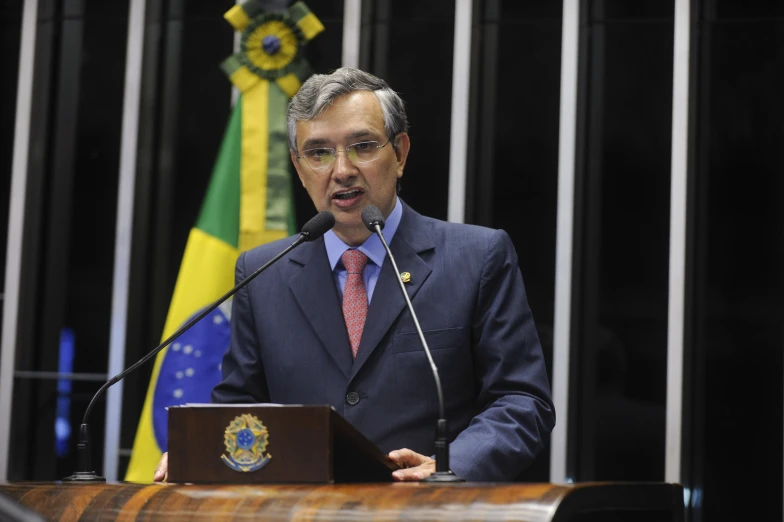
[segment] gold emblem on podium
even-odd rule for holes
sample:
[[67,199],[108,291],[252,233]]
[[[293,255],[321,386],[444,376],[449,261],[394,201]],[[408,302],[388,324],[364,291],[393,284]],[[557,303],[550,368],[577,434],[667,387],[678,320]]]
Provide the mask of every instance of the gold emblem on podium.
[[269,431],[258,418],[250,414],[244,414],[234,419],[224,430],[224,442],[227,455],[223,454],[221,458],[226,465],[235,471],[244,472],[250,472],[255,471],[265,466],[271,458],[270,453],[264,454],[269,441]]
[[411,274],[408,272],[402,272],[400,275],[401,279],[403,283],[410,283],[411,281]]

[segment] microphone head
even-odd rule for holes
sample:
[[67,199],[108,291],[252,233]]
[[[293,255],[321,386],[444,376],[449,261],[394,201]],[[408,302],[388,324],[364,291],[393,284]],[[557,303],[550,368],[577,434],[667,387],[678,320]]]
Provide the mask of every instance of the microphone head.
[[333,214],[327,211],[322,211],[307,222],[302,228],[301,235],[304,237],[306,241],[314,241],[322,236],[335,225],[335,219]]
[[377,224],[382,230],[385,225],[385,220],[382,213],[376,206],[371,205],[364,208],[361,213],[362,220],[366,227],[372,232],[376,232],[375,227]]

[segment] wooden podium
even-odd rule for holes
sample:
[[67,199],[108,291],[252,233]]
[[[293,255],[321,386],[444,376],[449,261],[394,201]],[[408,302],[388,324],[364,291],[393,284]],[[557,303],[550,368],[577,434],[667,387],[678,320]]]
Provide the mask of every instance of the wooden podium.
[[[27,483],[0,484],[0,496],[38,513],[45,520],[122,521],[179,520],[194,522],[218,520],[333,521],[386,520],[470,521],[587,522],[684,522],[683,487],[673,484],[582,483],[569,485],[466,483],[447,485],[420,483],[390,483],[393,462],[329,406],[285,406],[236,405],[170,408],[169,413],[169,481],[175,484],[149,485],[123,484]],[[341,482],[370,482],[375,484],[335,484]],[[233,467],[256,468],[252,471],[236,471]]]
[[391,472],[399,467],[330,406],[199,405],[190,407],[173,407],[169,409],[169,481],[175,483],[207,483],[218,484],[391,482]]
[[670,484],[509,484],[465,483],[454,485],[435,485],[420,483],[367,484],[217,485],[170,485],[13,483],[0,485],[0,493],[50,521],[108,521],[115,520],[143,522],[157,520],[194,522],[267,520],[272,521],[312,521],[355,522],[368,520],[399,521],[425,520],[430,522],[507,521],[543,522],[684,522],[683,487]]

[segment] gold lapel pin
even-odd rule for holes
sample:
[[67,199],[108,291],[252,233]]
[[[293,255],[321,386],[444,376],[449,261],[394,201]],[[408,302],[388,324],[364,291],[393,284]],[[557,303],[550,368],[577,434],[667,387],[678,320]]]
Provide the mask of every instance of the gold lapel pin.
[[403,283],[410,283],[411,281],[411,274],[408,272],[402,272],[400,275],[401,279]]

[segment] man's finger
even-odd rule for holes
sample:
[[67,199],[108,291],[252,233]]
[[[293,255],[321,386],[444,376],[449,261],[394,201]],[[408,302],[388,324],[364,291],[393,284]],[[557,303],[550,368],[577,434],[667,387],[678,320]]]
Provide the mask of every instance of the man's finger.
[[399,465],[402,469],[397,470],[392,473],[394,479],[400,481],[416,481],[421,480],[431,475],[435,470],[435,461],[429,457],[420,454],[406,448],[390,452],[389,456],[391,460]]
[[160,461],[154,473],[153,479],[155,482],[166,481],[168,477],[168,454],[166,451],[162,456]]
[[432,474],[434,468],[429,462],[416,467],[398,470],[392,473],[394,479],[401,481],[417,481],[422,480]]
[[430,459],[407,448],[402,449],[393,451],[388,455],[393,461],[404,467],[410,467],[417,466],[426,462]]

